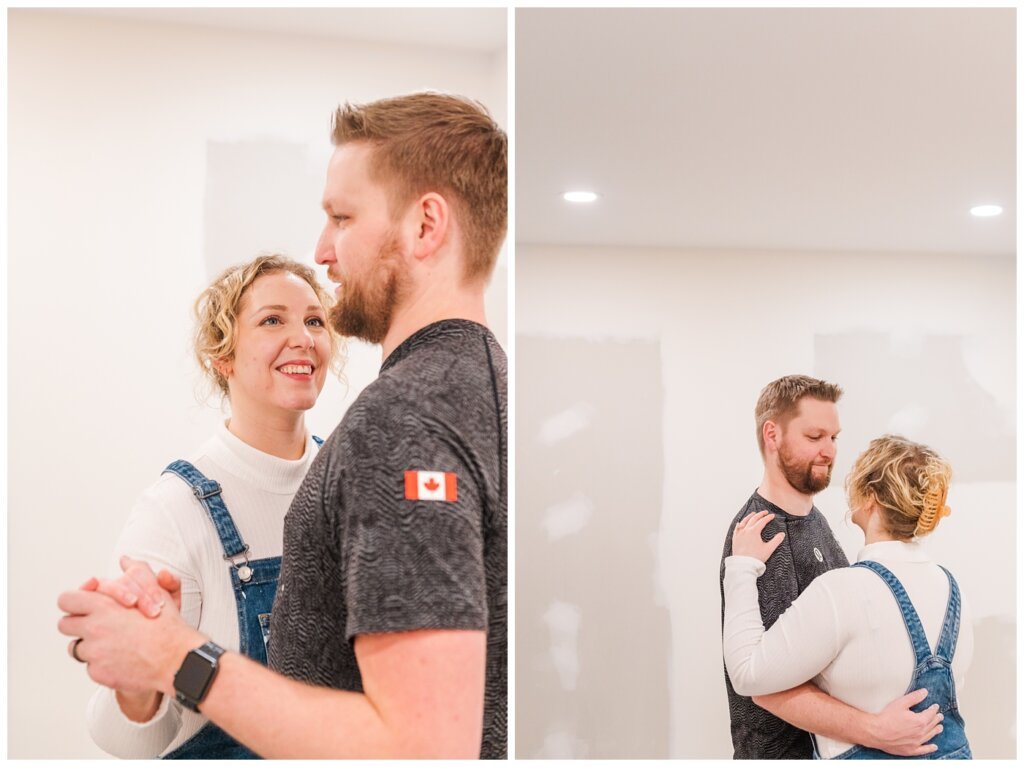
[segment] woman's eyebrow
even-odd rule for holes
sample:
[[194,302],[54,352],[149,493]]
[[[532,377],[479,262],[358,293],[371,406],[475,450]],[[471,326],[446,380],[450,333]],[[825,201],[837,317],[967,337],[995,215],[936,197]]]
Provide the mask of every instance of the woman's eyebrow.
[[[266,305],[253,311],[252,315],[254,316],[264,311],[270,310],[277,311],[287,311],[289,307],[282,305]],[[308,305],[306,311],[323,311],[323,307],[319,305]]]

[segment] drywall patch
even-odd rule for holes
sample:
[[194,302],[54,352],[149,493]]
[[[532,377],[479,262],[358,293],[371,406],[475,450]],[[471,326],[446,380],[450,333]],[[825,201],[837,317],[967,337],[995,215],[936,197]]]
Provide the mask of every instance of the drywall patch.
[[554,602],[544,614],[544,621],[547,625],[550,635],[550,655],[562,689],[571,691],[575,690],[580,667],[578,652],[578,637],[580,629],[581,615],[579,608],[568,603]]
[[841,402],[842,442],[863,449],[871,439],[892,431],[933,447],[954,465],[956,482],[1014,482],[1015,476],[1016,435],[1014,402],[1000,402],[976,380],[967,361],[968,344],[964,336],[858,331],[814,336],[815,375],[839,383],[846,391]]
[[657,559],[651,550],[661,526],[664,478],[663,393],[660,343],[656,340],[607,340],[519,335],[516,339],[517,379],[532,384],[517,390],[516,579],[516,753],[563,758],[667,758],[669,754],[669,684],[672,647],[668,614],[658,587]]
[[581,743],[571,732],[563,730],[552,730],[545,737],[543,746],[539,753],[535,754],[534,758],[549,759],[582,759],[588,756],[585,744]]
[[541,427],[539,441],[545,445],[551,445],[562,440],[566,439],[589,426],[593,416],[594,409],[589,403],[581,402],[545,420]]
[[304,261],[314,248],[325,220],[321,207],[325,164],[314,170],[309,160],[310,148],[303,144],[271,139],[207,142],[207,165],[204,207],[204,258],[209,279],[231,265],[247,261],[263,252],[276,252]]
[[594,505],[590,498],[582,493],[578,492],[565,501],[549,507],[542,523],[548,535],[549,540],[556,540],[580,532],[590,519],[593,513]]
[[[974,759],[1004,759],[1016,750],[1016,629],[1015,620],[1010,616],[989,616],[974,623],[974,656],[965,688],[957,691],[959,707],[967,718]],[[970,717],[972,711],[986,712],[987,715]]]

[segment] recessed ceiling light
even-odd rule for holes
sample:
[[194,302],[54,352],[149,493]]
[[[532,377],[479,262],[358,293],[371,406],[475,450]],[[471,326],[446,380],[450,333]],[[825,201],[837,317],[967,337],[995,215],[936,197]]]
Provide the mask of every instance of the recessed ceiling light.
[[593,202],[599,197],[596,193],[588,191],[571,191],[563,194],[563,199],[570,202],[579,203],[586,203]]
[[978,217],[987,217],[996,216],[1002,213],[1003,209],[1001,206],[995,205],[980,205],[971,208],[971,214]]

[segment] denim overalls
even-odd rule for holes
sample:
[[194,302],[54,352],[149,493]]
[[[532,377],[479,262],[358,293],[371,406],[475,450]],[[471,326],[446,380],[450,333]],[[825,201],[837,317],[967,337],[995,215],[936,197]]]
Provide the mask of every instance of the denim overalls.
[[[250,562],[247,557],[248,547],[241,539],[221,495],[221,486],[216,482],[208,479],[187,461],[179,460],[169,465],[162,473],[173,473],[185,481],[210,515],[224,550],[224,559],[231,563],[231,581],[234,590],[239,627],[240,653],[266,666],[269,637],[270,615],[276,592],[281,562],[280,555]],[[207,722],[195,735],[176,749],[161,758],[167,759],[255,759],[259,757],[211,722]],[[312,436],[318,447],[324,442],[320,438]]]
[[[965,731],[965,723],[958,710],[954,682],[951,667],[959,632],[961,607],[960,593],[954,577],[943,567],[950,584],[950,596],[935,653],[932,653],[918,615],[901,583],[890,570],[875,561],[861,561],[854,565],[874,571],[889,586],[900,608],[914,650],[916,666],[907,693],[922,688],[928,689],[928,697],[912,709],[919,712],[936,703],[944,716],[943,731],[929,742],[938,746],[937,751],[910,759],[973,759]],[[856,746],[834,757],[840,759],[888,759],[897,758],[882,751],[861,746]]]

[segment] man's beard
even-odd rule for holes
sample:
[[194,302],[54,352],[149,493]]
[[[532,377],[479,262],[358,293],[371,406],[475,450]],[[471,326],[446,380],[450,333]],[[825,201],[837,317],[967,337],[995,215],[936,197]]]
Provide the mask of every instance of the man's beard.
[[379,250],[376,262],[370,267],[369,275],[360,281],[354,280],[344,280],[340,300],[331,308],[329,319],[335,331],[344,336],[357,338],[375,344],[382,342],[391,326],[394,312],[403,292],[406,282],[398,239],[393,233],[385,241]]
[[832,470],[832,464],[828,465],[825,475],[814,475],[814,462],[802,463],[792,458],[783,442],[778,451],[779,465],[785,478],[794,489],[807,495],[813,495],[827,488],[830,482]]

